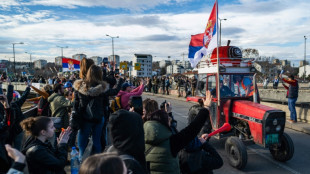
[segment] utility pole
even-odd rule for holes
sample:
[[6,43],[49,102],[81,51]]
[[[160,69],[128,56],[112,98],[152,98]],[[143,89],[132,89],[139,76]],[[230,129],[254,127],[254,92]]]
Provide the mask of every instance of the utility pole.
[[30,58],[29,69],[31,69],[32,58],[32,54],[34,53],[25,52],[25,53],[30,55]]
[[55,46],[61,48],[61,58],[63,58],[63,48],[68,48],[68,46],[63,47],[61,46],[57,46],[57,45]]
[[183,63],[184,61],[184,56],[188,54],[182,53],[181,56],[183,56]]
[[219,46],[221,46],[221,21],[224,20],[226,21],[228,19],[222,19],[218,18],[220,21],[220,35],[219,42]]
[[305,39],[304,43],[305,41],[304,46],[304,82],[306,78],[306,64],[307,66],[306,57],[306,44],[307,36],[304,36],[304,41]]
[[113,69],[115,70],[115,64],[116,64],[114,52],[114,38],[119,38],[119,36],[114,37],[107,34],[105,35],[109,37],[112,39],[112,53],[114,65]]
[[16,77],[16,69],[15,64],[16,66],[15,57],[15,44],[25,44],[22,42],[18,42],[20,43],[12,43],[13,47],[13,51],[14,65],[14,74]]

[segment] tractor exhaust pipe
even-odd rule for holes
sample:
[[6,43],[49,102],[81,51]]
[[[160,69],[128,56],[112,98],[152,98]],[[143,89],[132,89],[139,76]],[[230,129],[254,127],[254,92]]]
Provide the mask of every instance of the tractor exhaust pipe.
[[256,89],[257,91],[256,87],[257,89],[256,82],[256,74],[257,76],[256,72],[253,77],[254,93],[253,94],[253,102],[256,103],[257,103],[257,94]]

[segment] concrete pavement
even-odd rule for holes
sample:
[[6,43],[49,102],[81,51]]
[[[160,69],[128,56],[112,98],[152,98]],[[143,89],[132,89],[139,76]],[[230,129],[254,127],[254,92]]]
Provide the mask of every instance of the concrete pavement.
[[[285,127],[293,130],[305,133],[310,135],[310,123],[296,122],[298,123],[291,123],[287,121],[285,125]],[[182,97],[178,97],[175,95],[168,95],[156,94],[145,92],[144,91],[143,95],[160,96],[160,97],[169,98],[182,101],[186,101],[186,98]],[[188,101],[194,103],[196,102]]]

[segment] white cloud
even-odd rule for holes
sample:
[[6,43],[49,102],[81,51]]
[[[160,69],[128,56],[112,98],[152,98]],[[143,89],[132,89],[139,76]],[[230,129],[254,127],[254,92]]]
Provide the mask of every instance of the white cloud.
[[[158,58],[165,58],[168,56],[181,59],[181,54],[188,51],[188,46],[191,35],[203,32],[212,7],[209,7],[201,12],[195,12],[180,14],[169,13],[157,14],[124,14],[114,15],[76,16],[74,20],[60,17],[58,14],[52,11],[37,11],[14,15],[0,15],[0,39],[7,41],[0,44],[3,45],[15,41],[22,41],[31,43],[31,45],[19,45],[17,49],[17,60],[28,55],[24,55],[25,50],[33,50],[35,57],[44,57],[51,61],[60,54],[60,49],[55,45],[68,45],[70,48],[64,49],[64,54],[67,56],[82,52],[90,56],[96,55],[105,57],[111,54],[111,39],[105,36],[107,34],[114,36],[120,36],[120,38],[115,40],[115,53],[126,59],[132,58],[134,53],[145,53],[152,54]],[[303,35],[309,35],[310,18],[308,10],[310,7],[310,3],[298,0],[294,2],[288,0],[280,1],[272,1],[240,0],[239,4],[228,4],[219,7],[219,14],[221,18],[227,18],[227,21],[222,21],[222,40],[224,45],[228,39],[232,39],[232,44],[244,48],[254,48],[258,49],[261,55],[274,56],[281,58],[286,58],[291,60],[303,58]],[[68,0],[64,2],[59,0],[49,1],[30,1],[33,3],[52,4],[56,5],[61,2],[71,7],[96,5],[101,6],[117,7],[122,8],[137,5],[137,8],[147,8],[158,3],[171,3],[171,0],[151,1],[119,1],[78,1]],[[0,55],[10,57],[11,54],[1,54],[3,52],[11,52],[11,45],[7,44],[0,53]]]

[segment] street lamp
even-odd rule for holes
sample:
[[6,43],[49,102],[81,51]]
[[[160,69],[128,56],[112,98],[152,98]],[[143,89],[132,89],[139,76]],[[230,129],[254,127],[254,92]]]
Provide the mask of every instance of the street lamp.
[[20,43],[12,43],[13,47],[13,51],[14,65],[14,74],[16,75],[15,61],[15,44],[25,44],[22,42],[18,42]]
[[31,57],[33,53],[25,52],[25,53],[30,55],[30,59],[29,68],[30,70],[31,68],[32,57]]
[[56,47],[62,48],[61,49],[61,53],[63,59],[63,48],[68,48],[68,46],[63,47],[55,45],[57,46]]
[[112,55],[113,57],[114,65],[113,69],[115,70],[115,64],[116,64],[114,52],[114,38],[119,38],[119,36],[114,37],[107,34],[105,35],[109,37],[112,39]]
[[220,35],[219,42],[219,46],[221,46],[221,21],[224,20],[226,21],[227,19],[226,18],[224,19],[217,18],[220,20]]
[[306,64],[307,66],[306,59],[306,44],[307,36],[304,36],[304,41],[305,39],[304,43],[305,41],[304,46],[304,82],[306,78]]

